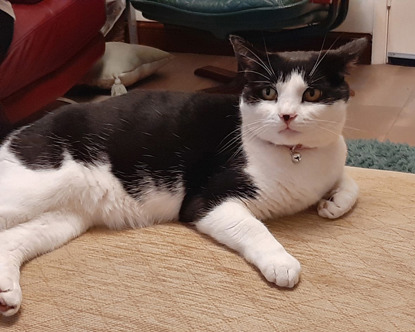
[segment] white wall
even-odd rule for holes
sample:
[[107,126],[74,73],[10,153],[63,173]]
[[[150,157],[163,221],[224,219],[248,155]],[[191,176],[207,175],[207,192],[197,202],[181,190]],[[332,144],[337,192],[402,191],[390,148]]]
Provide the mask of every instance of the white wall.
[[349,0],[349,10],[348,15],[342,25],[335,30],[346,32],[369,33],[373,35],[372,44],[372,64],[379,64],[386,63],[387,31],[388,25],[387,4],[387,0]]
[[374,18],[374,2],[379,0],[349,0],[349,7],[348,14],[345,20],[336,30],[337,31],[347,32],[368,33],[372,34],[373,30]]
[[406,54],[410,58],[415,58],[415,16],[414,18],[415,10],[415,0],[392,0],[389,16],[388,42],[387,47],[388,52],[398,53],[402,55]]

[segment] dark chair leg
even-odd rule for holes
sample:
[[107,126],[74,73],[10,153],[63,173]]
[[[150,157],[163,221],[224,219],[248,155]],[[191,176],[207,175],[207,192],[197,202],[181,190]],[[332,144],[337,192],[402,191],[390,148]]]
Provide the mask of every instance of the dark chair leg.
[[235,79],[237,75],[237,73],[233,71],[231,71],[217,67],[211,66],[204,66],[206,67],[199,68],[195,70],[194,74],[198,76],[203,77],[209,78],[222,83],[228,83]]
[[221,83],[221,85],[214,87],[201,90],[204,92],[211,93],[236,94],[240,94],[243,88],[245,81],[243,75],[243,73],[231,71],[217,67],[211,66],[204,66],[206,67],[199,68],[195,70],[194,74],[198,76],[207,78],[212,79]]

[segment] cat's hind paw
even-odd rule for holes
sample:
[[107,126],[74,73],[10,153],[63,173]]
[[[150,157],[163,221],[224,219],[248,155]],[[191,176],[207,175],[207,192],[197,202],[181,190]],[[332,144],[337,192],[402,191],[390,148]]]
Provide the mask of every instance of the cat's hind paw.
[[0,276],[0,313],[4,316],[11,316],[17,313],[20,307],[22,299],[22,294],[21,289],[19,285],[15,286],[15,285],[10,278]]
[[267,258],[263,257],[263,261],[260,269],[265,278],[270,282],[275,284],[280,287],[285,287],[292,288],[299,282],[301,270],[301,266],[299,262],[292,256],[286,252],[275,255],[271,255]]

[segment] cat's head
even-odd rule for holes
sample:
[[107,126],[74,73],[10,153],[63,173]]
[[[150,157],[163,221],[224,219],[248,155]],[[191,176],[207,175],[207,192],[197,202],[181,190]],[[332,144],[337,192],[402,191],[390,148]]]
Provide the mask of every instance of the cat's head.
[[323,146],[337,140],[342,131],[346,117],[346,106],[350,93],[349,87],[344,78],[348,72],[348,68],[357,61],[358,57],[368,43],[365,38],[355,40],[334,50],[319,52],[294,52],[272,53],[255,49],[251,44],[236,36],[230,37],[240,67],[244,72],[246,84],[241,96],[240,108],[241,108],[244,133],[248,138],[257,138],[276,145],[301,145],[309,147]]

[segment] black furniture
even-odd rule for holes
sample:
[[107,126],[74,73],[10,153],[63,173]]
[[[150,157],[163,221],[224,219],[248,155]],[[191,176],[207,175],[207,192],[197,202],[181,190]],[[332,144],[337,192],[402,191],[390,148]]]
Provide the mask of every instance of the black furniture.
[[[323,35],[340,25],[346,17],[348,8],[348,0],[251,0],[247,1],[231,0],[129,0],[133,7],[141,11],[144,17],[166,24],[188,27],[208,31],[220,38],[226,38],[231,34],[236,34],[244,37],[254,43],[263,44],[265,40],[268,46],[276,42],[307,36]],[[216,69],[212,67],[205,67],[194,71],[198,75],[216,79],[228,84],[228,88],[222,87],[208,90],[211,92],[225,92],[226,89],[239,91],[241,82],[235,73],[221,69]]]

